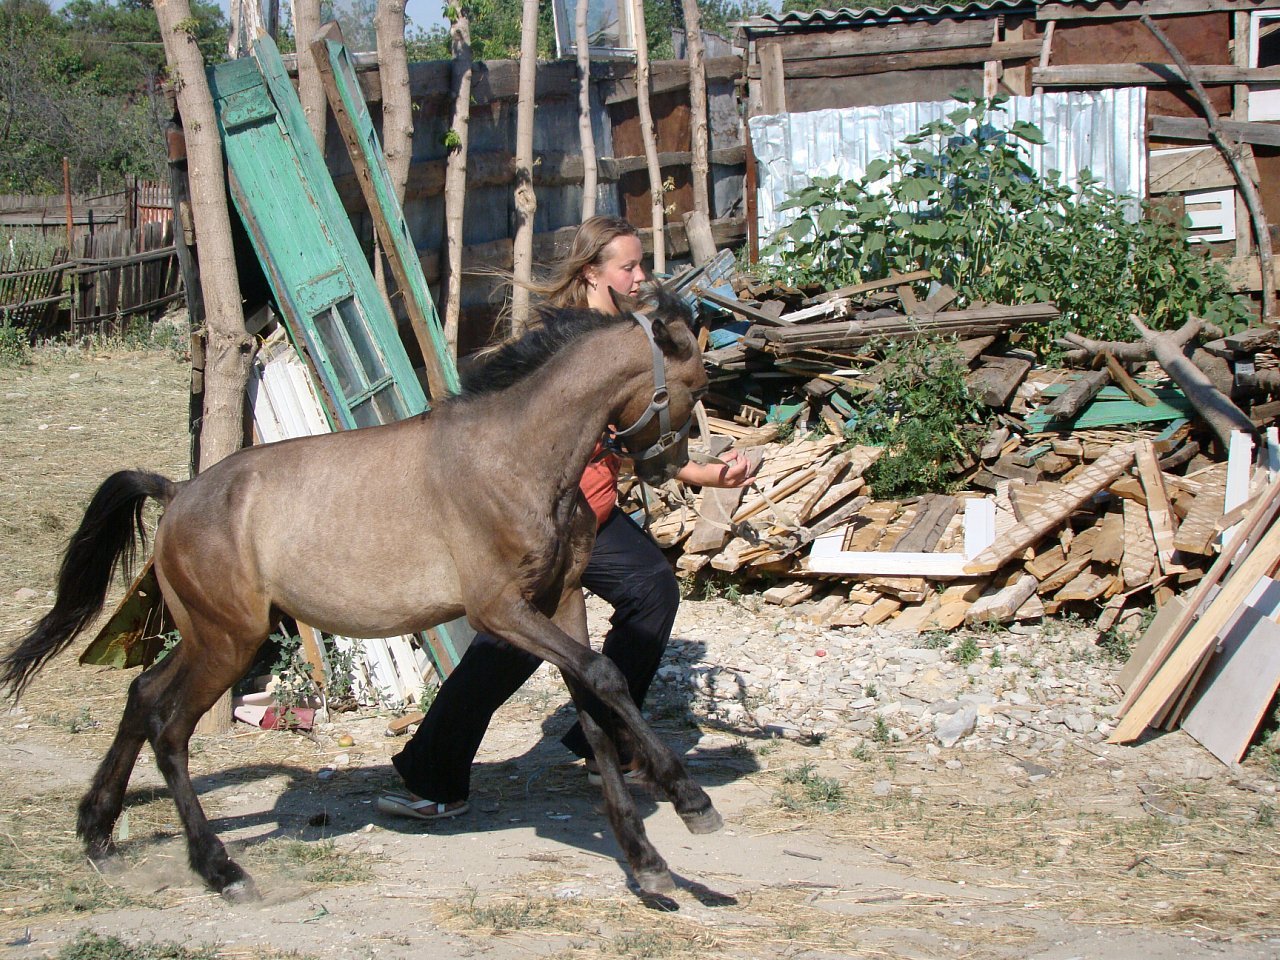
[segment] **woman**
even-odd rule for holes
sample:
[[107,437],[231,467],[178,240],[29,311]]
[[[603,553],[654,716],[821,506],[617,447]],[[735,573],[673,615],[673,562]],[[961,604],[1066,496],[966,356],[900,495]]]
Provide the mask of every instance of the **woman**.
[[[479,633],[443,686],[410,742],[391,760],[410,792],[379,797],[378,809],[389,814],[427,820],[454,817],[467,811],[471,766],[493,714],[534,672],[542,661],[489,634]],[[617,505],[620,459],[600,446],[585,471],[580,485],[598,520],[597,538],[581,584],[615,608],[601,651],[620,667],[636,705],[641,705],[658,667],[675,619],[680,595],[675,575],[659,548]],[[601,216],[587,220],[576,231],[568,256],[545,282],[531,286],[550,307],[586,306],[610,314],[617,312],[610,291],[635,296],[645,278],[639,233],[623,219]],[[703,486],[742,487],[751,481],[747,459],[733,451],[719,464],[687,464],[676,476],[684,482]],[[591,753],[579,723],[561,740],[570,751],[587,760],[589,777],[596,782]]]

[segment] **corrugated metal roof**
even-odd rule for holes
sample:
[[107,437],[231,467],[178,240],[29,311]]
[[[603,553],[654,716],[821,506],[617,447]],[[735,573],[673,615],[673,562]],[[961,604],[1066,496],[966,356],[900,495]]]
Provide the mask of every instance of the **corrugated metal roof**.
[[1028,0],[956,0],[956,2],[928,3],[894,3],[881,6],[847,7],[830,10],[816,10],[811,12],[791,11],[785,13],[753,15],[740,24],[750,31],[769,30],[776,28],[815,25],[825,26],[863,23],[867,21],[907,17],[923,17],[953,14],[972,14],[995,10],[1001,12],[1017,8],[1034,9],[1035,3]]

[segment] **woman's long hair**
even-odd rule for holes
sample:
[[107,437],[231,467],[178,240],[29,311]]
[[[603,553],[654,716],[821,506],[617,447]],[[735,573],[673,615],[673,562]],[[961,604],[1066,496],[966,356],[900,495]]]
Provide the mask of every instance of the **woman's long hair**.
[[583,222],[575,233],[568,253],[546,276],[525,285],[536,298],[551,307],[587,306],[587,282],[584,272],[587,266],[603,266],[603,254],[607,246],[619,236],[639,236],[638,229],[622,218],[602,215],[593,217]]

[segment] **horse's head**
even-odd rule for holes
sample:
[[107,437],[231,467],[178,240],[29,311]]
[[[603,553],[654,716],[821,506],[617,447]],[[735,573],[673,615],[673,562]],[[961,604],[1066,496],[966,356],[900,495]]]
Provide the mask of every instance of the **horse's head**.
[[623,452],[633,459],[636,473],[646,483],[659,484],[671,479],[688,460],[688,437],[695,403],[706,390],[707,378],[688,306],[657,283],[649,283],[642,289],[640,297],[635,299],[614,293],[614,299],[619,312],[632,315],[647,335],[652,359],[651,388],[640,390],[626,401],[616,421],[621,426],[615,435]]

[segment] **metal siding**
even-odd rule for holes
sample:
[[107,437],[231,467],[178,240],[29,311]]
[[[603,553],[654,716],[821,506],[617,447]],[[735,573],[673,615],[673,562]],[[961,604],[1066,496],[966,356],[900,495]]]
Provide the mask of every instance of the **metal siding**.
[[[837,176],[845,180],[860,178],[870,160],[889,157],[903,143],[901,139],[962,105],[949,100],[752,117],[748,122],[759,171],[758,206],[759,235],[764,238],[790,223],[795,214],[777,210],[788,194],[808,184],[815,177]],[[1046,145],[1027,145],[1027,160],[1042,176],[1060,170],[1064,182],[1075,187],[1081,171],[1089,169],[1096,180],[1122,196],[1133,198],[1132,213],[1137,216],[1138,201],[1146,195],[1145,88],[1137,87],[1087,92],[1066,92],[1012,98],[1005,104],[1006,112],[993,114],[990,122],[1004,130],[1020,119],[1035,124],[1046,137]]]

